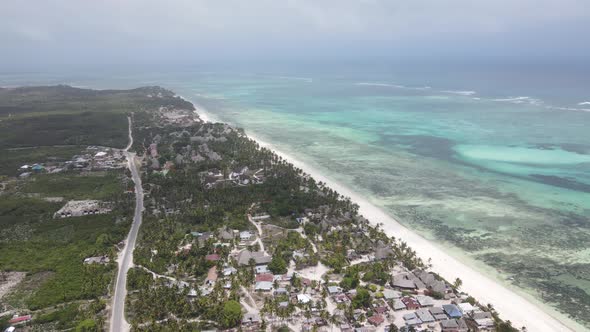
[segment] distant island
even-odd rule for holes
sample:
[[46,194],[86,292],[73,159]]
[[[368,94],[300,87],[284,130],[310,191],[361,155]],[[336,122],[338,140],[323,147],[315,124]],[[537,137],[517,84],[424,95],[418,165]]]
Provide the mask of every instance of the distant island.
[[115,331],[182,331],[239,329],[245,331],[316,331],[518,331],[527,329],[502,320],[491,304],[482,303],[462,291],[463,279],[445,280],[414,252],[411,244],[385,234],[381,227],[361,215],[357,204],[246,135],[244,131],[225,124],[202,121],[191,103],[160,87],[146,87],[129,90],[92,90],[61,86],[0,89],[0,224],[0,329],[29,327],[36,330]]

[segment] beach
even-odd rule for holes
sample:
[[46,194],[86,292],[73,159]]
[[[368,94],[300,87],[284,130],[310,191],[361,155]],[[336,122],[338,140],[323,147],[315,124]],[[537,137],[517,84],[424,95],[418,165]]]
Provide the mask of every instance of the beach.
[[[511,321],[515,327],[526,326],[528,331],[582,331],[582,327],[568,326],[559,319],[554,317],[533,303],[534,299],[528,299],[508,288],[457,259],[453,254],[434,244],[404,226],[392,217],[360,195],[349,188],[325,176],[321,172],[289,155],[276,149],[273,145],[261,140],[246,129],[247,135],[258,142],[262,146],[270,149],[319,181],[325,182],[328,186],[345,196],[349,197],[360,206],[359,213],[365,217],[373,224],[382,223],[383,229],[388,236],[394,236],[398,239],[406,242],[425,261],[431,259],[432,271],[451,281],[460,278],[463,282],[461,290],[471,295],[482,304],[492,304],[503,319]],[[215,117],[194,102],[197,112],[203,121],[218,121]]]

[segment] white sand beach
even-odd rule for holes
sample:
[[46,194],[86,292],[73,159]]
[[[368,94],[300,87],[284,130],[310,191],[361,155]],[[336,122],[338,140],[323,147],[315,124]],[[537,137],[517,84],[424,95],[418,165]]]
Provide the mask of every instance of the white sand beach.
[[[575,322],[567,321],[568,326],[558,318],[554,317],[533,303],[534,299],[527,299],[489,277],[460,261],[456,257],[405,227],[378,207],[370,203],[367,199],[345,186],[323,175],[317,170],[289,155],[278,150],[273,146],[248,133],[249,137],[257,141],[260,145],[270,149],[319,181],[325,182],[329,186],[341,194],[349,197],[360,206],[360,213],[374,224],[383,223],[383,229],[388,235],[404,241],[425,261],[430,258],[432,263],[432,270],[448,280],[454,280],[459,277],[463,282],[461,289],[477,299],[480,303],[493,305],[503,319],[512,321],[514,327],[526,326],[528,331],[542,332],[573,331],[584,331],[583,326],[573,326]],[[217,119],[197,104],[193,103],[197,109],[199,116],[205,121],[217,121]]]

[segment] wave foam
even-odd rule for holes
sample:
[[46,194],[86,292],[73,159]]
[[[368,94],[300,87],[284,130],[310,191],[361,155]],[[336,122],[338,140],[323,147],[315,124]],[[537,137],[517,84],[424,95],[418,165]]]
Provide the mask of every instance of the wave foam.
[[533,105],[540,105],[544,103],[539,99],[534,98],[527,96],[519,96],[517,97],[500,98],[492,99],[492,101],[505,102],[509,102],[517,104],[521,104],[526,103]]
[[579,106],[590,105],[590,101],[586,101],[578,103]]
[[414,87],[402,85],[394,84],[383,83],[373,82],[358,82],[360,83],[355,83],[355,85],[366,86],[388,87],[395,88],[403,89],[416,90],[428,90],[432,88],[430,86]]
[[383,87],[402,88],[406,88],[405,86],[401,85],[392,84],[382,83],[362,82],[358,82],[360,83],[356,83],[356,85],[363,86],[372,86]]
[[441,92],[445,93],[454,94],[465,96],[471,96],[477,93],[475,92],[477,91],[461,90],[442,90]]

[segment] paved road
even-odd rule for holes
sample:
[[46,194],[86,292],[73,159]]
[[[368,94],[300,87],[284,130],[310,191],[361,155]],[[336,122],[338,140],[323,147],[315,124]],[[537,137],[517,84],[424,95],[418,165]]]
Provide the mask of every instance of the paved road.
[[133,222],[123,250],[119,253],[118,262],[119,266],[114,289],[114,293],[111,308],[111,313],[110,332],[124,332],[130,330],[130,326],[125,317],[125,299],[127,294],[126,283],[128,269],[133,266],[133,254],[139,229],[142,221],[143,203],[143,190],[140,176],[136,162],[134,153],[128,151],[133,143],[131,118],[129,118],[129,143],[124,152],[128,162],[128,168],[130,169],[135,186],[136,200],[136,204]]

